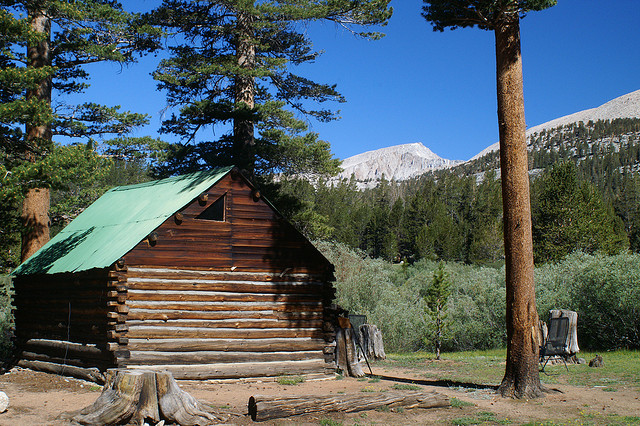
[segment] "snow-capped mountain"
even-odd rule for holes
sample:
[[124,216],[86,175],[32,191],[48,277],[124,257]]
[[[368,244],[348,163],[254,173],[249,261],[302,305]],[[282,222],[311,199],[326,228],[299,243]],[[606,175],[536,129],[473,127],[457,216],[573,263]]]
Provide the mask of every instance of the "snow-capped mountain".
[[[581,111],[549,121],[545,123],[531,127],[526,132],[527,136],[546,130],[573,123],[594,121],[603,120],[611,120],[621,118],[640,118],[640,90],[638,90],[616,98],[598,107]],[[499,149],[499,142],[496,142],[471,158],[470,161],[480,158],[489,153]]]
[[384,176],[386,180],[405,180],[430,171],[453,167],[462,161],[444,159],[435,154],[421,143],[412,143],[393,146],[363,153],[345,159],[342,164],[343,171],[338,177],[348,179],[353,175],[358,181],[379,180]]

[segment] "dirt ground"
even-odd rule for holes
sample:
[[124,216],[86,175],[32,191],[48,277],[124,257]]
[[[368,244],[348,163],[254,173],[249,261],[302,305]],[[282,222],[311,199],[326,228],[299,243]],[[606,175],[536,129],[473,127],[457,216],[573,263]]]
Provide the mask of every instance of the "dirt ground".
[[[259,381],[179,382],[182,388],[196,397],[231,415],[228,424],[248,425],[254,423],[246,415],[249,397],[257,394],[298,395],[357,394],[389,390],[412,379],[425,391],[436,391],[457,399],[455,407],[446,408],[399,410],[376,410],[353,413],[321,413],[317,415],[299,416],[261,423],[267,425],[305,424],[346,425],[384,424],[393,425],[418,424],[426,425],[445,424],[520,424],[532,422],[552,421],[557,424],[606,423],[631,417],[634,423],[640,414],[640,394],[634,389],[622,389],[615,392],[607,392],[600,387],[577,387],[562,385],[555,387],[559,392],[549,394],[543,399],[524,401],[499,398],[492,389],[476,389],[468,387],[454,387],[425,381],[419,377],[411,377],[412,373],[398,369],[378,367],[373,370],[380,380],[345,378],[338,380],[333,377],[317,380],[308,380],[298,385],[280,385],[273,379]],[[0,377],[0,389],[10,397],[10,406],[7,412],[0,414],[0,425],[68,425],[60,417],[61,413],[80,409],[93,403],[102,389],[94,383],[16,368]]]

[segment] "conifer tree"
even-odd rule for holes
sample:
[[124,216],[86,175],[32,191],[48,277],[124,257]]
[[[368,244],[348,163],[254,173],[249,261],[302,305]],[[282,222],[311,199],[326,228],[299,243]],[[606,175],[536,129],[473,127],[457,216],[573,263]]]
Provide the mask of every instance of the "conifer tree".
[[71,2],[56,0],[37,0],[29,1],[1,0],[0,24],[2,28],[0,60],[3,66],[0,72],[1,99],[0,114],[2,136],[7,147],[3,151],[2,168],[14,170],[16,166],[25,177],[21,180],[23,240],[21,257],[24,261],[49,239],[49,188],[51,184],[51,170],[44,167],[42,161],[52,149],[55,134],[92,140],[96,135],[125,133],[132,127],[147,122],[143,115],[120,112],[118,107],[108,107],[90,102],[79,105],[68,105],[61,99],[62,95],[81,93],[87,86],[88,72],[84,65],[102,61],[132,62],[138,52],[156,49],[156,35],[158,31],[143,23],[139,17],[124,12],[119,4],[110,0],[78,0]]
[[429,334],[434,342],[436,359],[441,360],[441,351],[444,334],[447,327],[447,305],[449,297],[451,294],[451,285],[444,269],[444,262],[440,261],[437,268],[434,271],[430,285],[421,291],[421,295],[425,303],[425,310],[433,322],[432,330]]
[[309,171],[331,173],[338,171],[338,161],[331,158],[328,144],[318,139],[318,134],[307,132],[307,126],[298,114],[324,121],[335,120],[336,114],[328,109],[312,109],[309,102],[345,101],[333,85],[317,83],[294,73],[295,66],[314,61],[318,56],[304,30],[306,25],[315,21],[332,21],[364,38],[377,39],[381,34],[359,31],[367,27],[385,24],[393,12],[388,6],[389,0],[311,0],[295,1],[213,0],[209,1],[165,0],[154,14],[156,24],[176,32],[176,44],[169,49],[171,57],[161,63],[154,75],[161,89],[167,90],[168,107],[178,109],[162,126],[162,132],[175,134],[181,138],[172,161],[166,164],[165,173],[173,173],[217,165],[234,164],[251,173],[259,174],[272,171],[304,173]]
[[544,9],[554,5],[557,0],[424,0],[423,15],[436,31],[442,31],[446,28],[473,27],[493,31],[495,35],[499,134],[500,138],[500,158],[503,201],[503,214],[506,274],[506,320],[508,344],[505,376],[499,388],[500,395],[521,398],[539,397],[543,395],[538,369],[538,318],[535,307],[535,296],[533,274],[533,257],[529,192],[527,146],[526,142],[519,21],[525,13]]

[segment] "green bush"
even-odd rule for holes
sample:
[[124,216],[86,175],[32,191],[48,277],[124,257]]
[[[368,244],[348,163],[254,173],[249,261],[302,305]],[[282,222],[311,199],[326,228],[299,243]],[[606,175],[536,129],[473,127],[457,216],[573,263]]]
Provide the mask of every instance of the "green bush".
[[[536,283],[539,298],[538,307],[542,319],[547,320],[548,309],[563,308],[578,311],[578,342],[581,347],[592,349],[640,348],[640,256],[635,254],[622,254],[613,256],[574,253],[555,265],[537,268]],[[552,303],[555,296],[556,302]]]
[[[640,348],[640,255],[626,254],[611,256],[573,253],[557,264],[545,264],[535,269],[537,307],[541,320],[547,321],[550,309],[570,309],[578,312],[578,344],[584,349]],[[351,249],[344,244],[318,243],[318,247],[336,267],[337,303],[352,313],[367,315],[368,321],[382,330],[386,349],[390,352],[402,351],[433,350],[433,343],[425,338],[430,319],[424,315],[424,302],[420,296],[420,289],[431,282],[437,262],[422,260],[412,265],[395,265],[379,259],[371,259],[364,252]],[[449,327],[443,338],[442,349],[446,351],[503,348],[506,342],[505,311],[505,268],[483,267],[450,262],[444,267],[451,282],[451,293],[448,303]]]
[[0,360],[4,361],[9,359],[13,351],[12,334],[13,326],[12,303],[12,299],[13,289],[11,277],[4,275],[0,275]]

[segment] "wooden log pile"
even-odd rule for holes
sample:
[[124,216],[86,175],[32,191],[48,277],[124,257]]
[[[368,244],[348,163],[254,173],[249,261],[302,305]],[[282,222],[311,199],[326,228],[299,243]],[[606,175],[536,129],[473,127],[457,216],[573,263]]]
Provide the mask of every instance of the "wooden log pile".
[[450,406],[449,398],[445,395],[434,392],[408,391],[391,391],[387,392],[371,394],[338,395],[320,396],[316,395],[302,396],[275,396],[255,395],[250,397],[248,411],[253,421],[262,421],[298,415],[322,412],[353,412],[376,409],[382,407],[393,408],[397,407],[412,408],[427,408],[446,407]]
[[63,417],[74,422],[84,425],[101,425],[128,424],[132,423],[141,425],[148,421],[158,422],[162,420],[184,426],[203,425],[218,423],[227,419],[218,416],[211,412],[202,404],[189,394],[180,389],[170,373],[139,370],[109,369],[106,373],[106,383],[101,394],[93,404],[76,412],[66,413]]
[[381,331],[377,327],[376,325],[368,324],[363,324],[359,330],[361,338],[361,343],[364,354],[368,360],[381,360],[386,359]]

